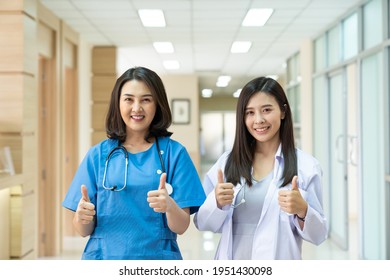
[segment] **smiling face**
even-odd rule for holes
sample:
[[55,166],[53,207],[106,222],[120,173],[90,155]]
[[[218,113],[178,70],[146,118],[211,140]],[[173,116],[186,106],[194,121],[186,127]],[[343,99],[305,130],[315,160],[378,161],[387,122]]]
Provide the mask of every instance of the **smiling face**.
[[130,80],[123,85],[121,92],[120,100],[120,104],[119,104],[121,116],[126,125],[127,135],[133,134],[137,134],[145,136],[148,133],[150,125],[152,122],[156,112],[156,103],[151,92],[144,82],[136,80]]
[[258,92],[251,97],[245,109],[245,124],[247,129],[252,136],[256,139],[258,143],[280,143],[279,135],[279,131],[281,124],[282,119],[284,119],[284,114],[281,110],[275,98],[268,94],[262,92]]

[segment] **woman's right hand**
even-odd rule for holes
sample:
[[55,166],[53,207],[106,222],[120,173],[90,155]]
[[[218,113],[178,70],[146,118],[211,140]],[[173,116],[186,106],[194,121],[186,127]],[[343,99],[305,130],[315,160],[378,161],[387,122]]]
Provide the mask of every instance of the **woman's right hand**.
[[78,204],[78,206],[75,215],[75,220],[77,223],[86,224],[84,225],[89,224],[94,221],[94,216],[96,215],[95,206],[95,205],[91,203],[89,198],[87,189],[85,185],[81,185],[81,190],[82,196]]
[[233,184],[231,183],[226,183],[224,182],[223,173],[221,169],[219,169],[218,172],[218,180],[217,184],[215,188],[215,192],[216,200],[218,208],[223,209],[221,208],[227,205],[231,205],[233,201],[234,195]]

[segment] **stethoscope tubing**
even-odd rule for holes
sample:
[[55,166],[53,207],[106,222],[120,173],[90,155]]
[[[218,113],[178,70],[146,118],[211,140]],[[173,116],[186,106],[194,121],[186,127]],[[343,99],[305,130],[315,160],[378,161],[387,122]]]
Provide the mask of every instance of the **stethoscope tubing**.
[[[109,153],[106,158],[105,166],[104,170],[103,177],[102,185],[104,189],[113,191],[117,192],[122,191],[125,187],[126,189],[127,182],[128,164],[129,158],[127,149],[123,146],[119,144],[117,145],[119,146],[114,147]],[[124,153],[125,157],[125,168],[124,181],[124,185],[119,189],[118,190],[117,186],[109,187],[105,186],[105,184],[107,172],[109,161],[113,153],[118,150],[120,150]],[[162,171],[164,174],[166,172],[164,163],[159,145],[158,139],[156,136],[156,147],[158,152],[160,163],[161,163]]]

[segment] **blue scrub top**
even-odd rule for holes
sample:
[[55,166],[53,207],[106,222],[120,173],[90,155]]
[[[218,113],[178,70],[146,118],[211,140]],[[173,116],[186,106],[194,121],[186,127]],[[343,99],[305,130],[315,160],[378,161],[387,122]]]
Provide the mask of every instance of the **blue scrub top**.
[[[162,167],[155,142],[148,150],[136,154],[128,153],[129,158],[126,188],[118,192],[104,189],[102,185],[105,166],[107,156],[112,149],[118,146],[118,140],[106,139],[90,149],[80,165],[70,186],[62,205],[72,211],[76,211],[81,195],[81,184],[86,185],[91,202],[96,206],[96,226],[85,248],[82,259],[182,259],[177,242],[177,235],[168,228],[165,214],[154,212],[147,202],[147,192],[158,189]],[[171,196],[180,208],[190,208],[190,214],[196,213],[206,198],[200,179],[187,151],[180,143],[168,137],[158,137],[159,145],[167,175],[167,182],[171,184],[174,190]],[[122,150],[118,149],[111,155],[106,173],[105,187],[115,186],[119,189],[124,185],[125,175],[125,155]]]

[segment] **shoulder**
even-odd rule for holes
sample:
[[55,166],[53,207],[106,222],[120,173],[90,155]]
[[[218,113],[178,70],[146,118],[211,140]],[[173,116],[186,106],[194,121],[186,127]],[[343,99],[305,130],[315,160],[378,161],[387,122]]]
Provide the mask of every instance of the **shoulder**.
[[322,173],[322,171],[320,163],[315,157],[308,153],[300,149],[296,149],[297,158],[298,164],[298,170],[303,173],[310,174]]
[[88,154],[88,155],[92,156],[95,155],[99,155],[103,153],[106,153],[115,147],[118,146],[118,140],[114,139],[110,139],[108,138],[94,145],[89,149]]
[[232,151],[226,151],[218,158],[217,162],[219,162],[221,164],[225,165],[228,158],[231,152]]
[[166,137],[159,137],[158,139],[160,147],[160,148],[164,149],[164,148],[171,151],[186,151],[186,147],[178,141],[173,139],[169,136],[164,136]]
[[107,138],[92,146],[91,149],[97,150],[108,147],[109,148],[114,147],[118,145],[118,140],[114,139]]
[[296,150],[297,158],[298,162],[304,162],[302,161],[309,162],[311,164],[319,164],[319,162],[315,157],[308,153],[302,150],[297,148]]

